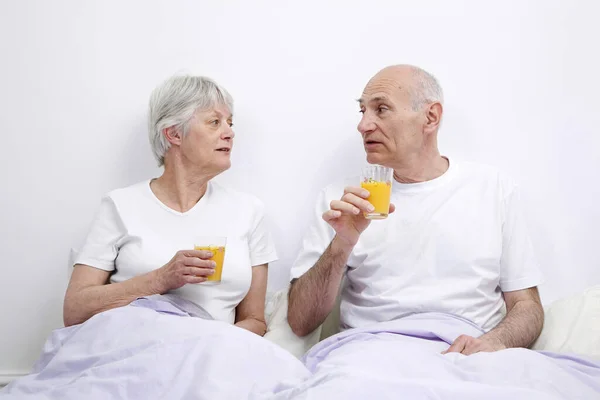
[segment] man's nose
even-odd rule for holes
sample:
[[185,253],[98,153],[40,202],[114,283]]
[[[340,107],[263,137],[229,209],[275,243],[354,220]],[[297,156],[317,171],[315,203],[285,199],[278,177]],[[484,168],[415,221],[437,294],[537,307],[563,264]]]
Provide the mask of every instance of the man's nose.
[[357,128],[360,133],[364,135],[367,133],[371,132],[375,129],[375,125],[371,117],[364,113],[360,121]]

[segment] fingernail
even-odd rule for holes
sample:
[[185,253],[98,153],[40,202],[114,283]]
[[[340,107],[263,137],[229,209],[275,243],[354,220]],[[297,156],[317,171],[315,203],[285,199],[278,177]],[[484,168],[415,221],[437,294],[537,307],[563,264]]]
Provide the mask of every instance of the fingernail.
[[369,205],[368,207],[368,211],[371,212],[375,210],[375,207],[373,205]]
[[358,208],[354,208],[353,211],[354,214],[357,215],[359,214],[360,210]]
[[368,198],[370,196],[370,192],[366,190],[363,190],[363,197]]
[[216,262],[213,261],[211,265],[213,267],[211,268],[216,268],[217,264],[216,266]]

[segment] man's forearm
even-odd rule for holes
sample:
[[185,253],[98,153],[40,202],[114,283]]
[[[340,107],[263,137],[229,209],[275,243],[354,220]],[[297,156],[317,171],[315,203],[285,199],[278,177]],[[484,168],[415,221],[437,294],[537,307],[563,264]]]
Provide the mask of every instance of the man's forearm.
[[352,247],[346,245],[335,238],[314,266],[302,276],[293,282],[289,291],[288,322],[294,333],[300,336],[305,336],[321,325],[334,306],[341,282]]
[[537,339],[541,332],[544,320],[544,312],[542,306],[538,303],[534,301],[525,300],[517,302],[514,306],[501,322],[493,329],[480,337],[480,339],[500,343],[507,348],[518,347],[528,347]]

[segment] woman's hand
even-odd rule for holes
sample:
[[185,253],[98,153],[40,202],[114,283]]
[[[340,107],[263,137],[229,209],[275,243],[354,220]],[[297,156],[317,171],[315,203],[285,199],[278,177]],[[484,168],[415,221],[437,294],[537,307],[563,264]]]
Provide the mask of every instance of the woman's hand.
[[166,264],[162,267],[154,271],[155,275],[155,281],[158,286],[158,290],[161,294],[179,288],[187,284],[194,284],[201,283],[207,280],[207,277],[214,273],[216,263],[209,259],[213,256],[213,252],[202,250],[183,250],[177,252],[173,258]]

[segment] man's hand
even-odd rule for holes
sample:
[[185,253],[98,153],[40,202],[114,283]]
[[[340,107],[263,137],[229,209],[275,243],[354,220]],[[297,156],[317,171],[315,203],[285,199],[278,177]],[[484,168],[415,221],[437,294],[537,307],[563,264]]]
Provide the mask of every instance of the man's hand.
[[482,337],[483,338],[476,338],[466,335],[460,335],[446,351],[441,353],[444,354],[455,352],[467,355],[474,354],[480,352],[492,352],[505,349],[507,348],[499,341],[495,339]]
[[[345,187],[344,194],[340,200],[333,200],[330,204],[330,210],[326,211],[322,217],[335,231],[338,238],[343,240],[344,244],[353,248],[357,242],[361,233],[368,227],[370,221],[364,217],[364,213],[373,211],[373,206],[366,200],[371,195],[367,190],[359,187]],[[389,213],[394,212],[395,206],[390,203]]]

